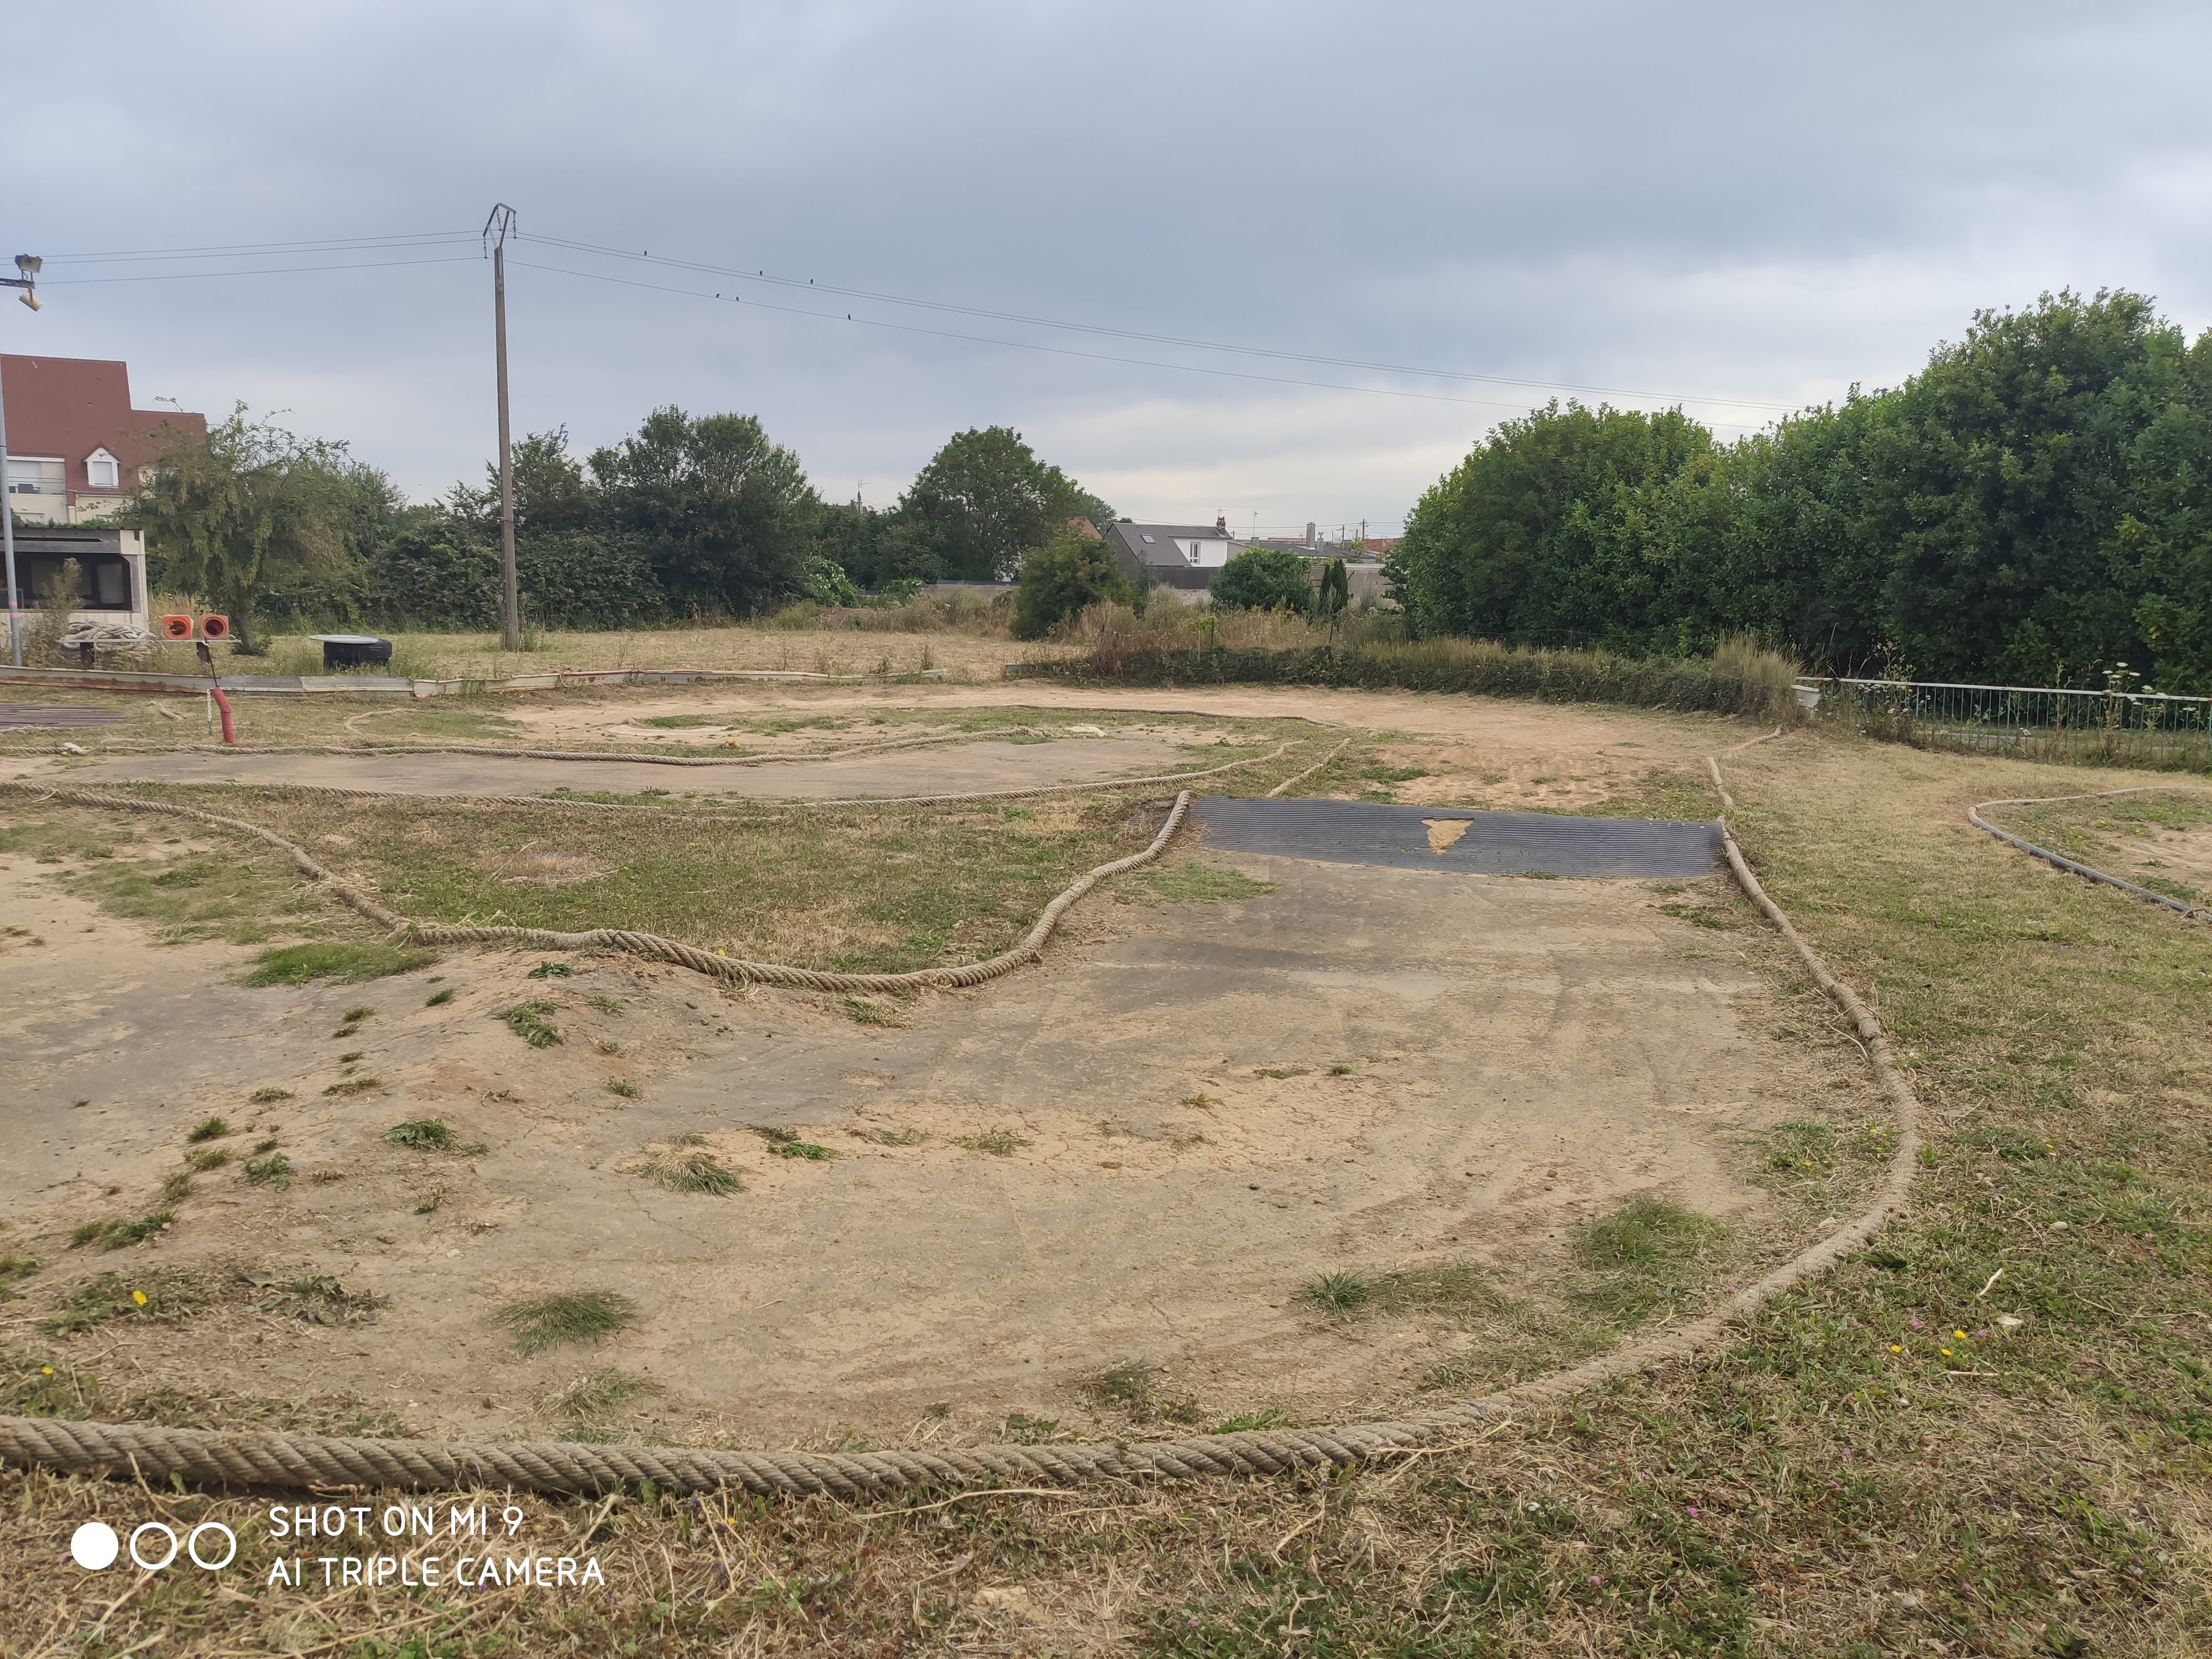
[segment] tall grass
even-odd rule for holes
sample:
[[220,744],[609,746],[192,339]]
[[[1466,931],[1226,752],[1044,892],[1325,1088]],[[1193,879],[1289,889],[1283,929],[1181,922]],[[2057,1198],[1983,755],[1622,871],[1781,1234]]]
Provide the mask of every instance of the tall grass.
[[1391,636],[1400,623],[1393,612],[1354,613],[1340,620],[1332,643],[1329,628],[1285,612],[1213,612],[1214,640],[1206,642],[1201,612],[1155,605],[1138,617],[1121,606],[1093,605],[1069,628],[1069,640],[1090,647],[1085,657],[1024,665],[1028,674],[1073,681],[1101,680],[1141,685],[1259,684],[1400,689],[1709,711],[1795,724],[1802,715],[1792,690],[1799,665],[1787,655],[1745,639],[1724,640],[1711,659],[1628,658],[1601,650],[1544,649],[1452,637],[1403,642]]

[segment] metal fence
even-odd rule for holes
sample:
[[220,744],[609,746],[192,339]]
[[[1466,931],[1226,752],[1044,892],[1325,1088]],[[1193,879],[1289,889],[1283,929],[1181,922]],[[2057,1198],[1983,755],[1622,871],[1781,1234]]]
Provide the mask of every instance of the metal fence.
[[2116,678],[2105,690],[2017,687],[1832,678],[1800,685],[1800,698],[1813,699],[1821,720],[1844,723],[1869,735],[1921,744],[2040,759],[2106,763],[2166,769],[2212,769],[2212,698],[2176,696],[2127,690]]

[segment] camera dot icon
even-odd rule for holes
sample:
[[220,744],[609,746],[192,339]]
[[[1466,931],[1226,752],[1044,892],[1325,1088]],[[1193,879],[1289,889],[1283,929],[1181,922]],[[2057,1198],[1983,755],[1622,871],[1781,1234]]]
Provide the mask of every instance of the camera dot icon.
[[113,1564],[119,1553],[120,1541],[113,1528],[103,1522],[93,1521],[81,1524],[73,1533],[70,1542],[70,1556],[77,1566],[90,1571],[104,1571]]

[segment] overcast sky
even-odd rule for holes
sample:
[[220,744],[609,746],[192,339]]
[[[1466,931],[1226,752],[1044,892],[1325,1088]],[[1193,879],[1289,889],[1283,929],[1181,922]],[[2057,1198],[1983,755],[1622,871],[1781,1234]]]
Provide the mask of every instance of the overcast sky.
[[[516,432],[565,425],[580,449],[619,438],[655,405],[757,413],[829,496],[889,503],[950,432],[1006,423],[1127,515],[1282,527],[1365,520],[1384,530],[1492,423],[1553,394],[1688,410],[1731,437],[1790,407],[1902,379],[1982,307],[2020,306],[2058,286],[2144,290],[2193,334],[2212,323],[2212,8],[2198,5],[1356,4],[627,3],[163,3],[27,9],[6,30],[5,248],[49,255],[43,313],[0,308],[0,348],[129,360],[136,396],[220,413],[240,398],[311,434],[344,439],[418,500],[478,471],[495,447],[489,277],[474,237],[495,200],[514,204],[524,234],[653,255],[647,262],[526,240],[510,246],[510,335]],[[457,232],[459,240],[371,251],[93,264],[58,256],[404,234]],[[380,261],[389,269],[88,281]],[[1519,379],[1539,386],[1400,373],[1353,363]]]

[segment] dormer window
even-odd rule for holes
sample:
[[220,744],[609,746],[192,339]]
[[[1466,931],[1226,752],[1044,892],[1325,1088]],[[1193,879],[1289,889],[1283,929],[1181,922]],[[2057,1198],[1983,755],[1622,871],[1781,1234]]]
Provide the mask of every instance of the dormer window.
[[94,451],[85,462],[89,488],[100,489],[113,489],[120,487],[119,464],[117,458],[103,447]]
[[1151,534],[1143,534],[1141,539],[1144,544],[1148,545],[1154,544],[1155,538]]

